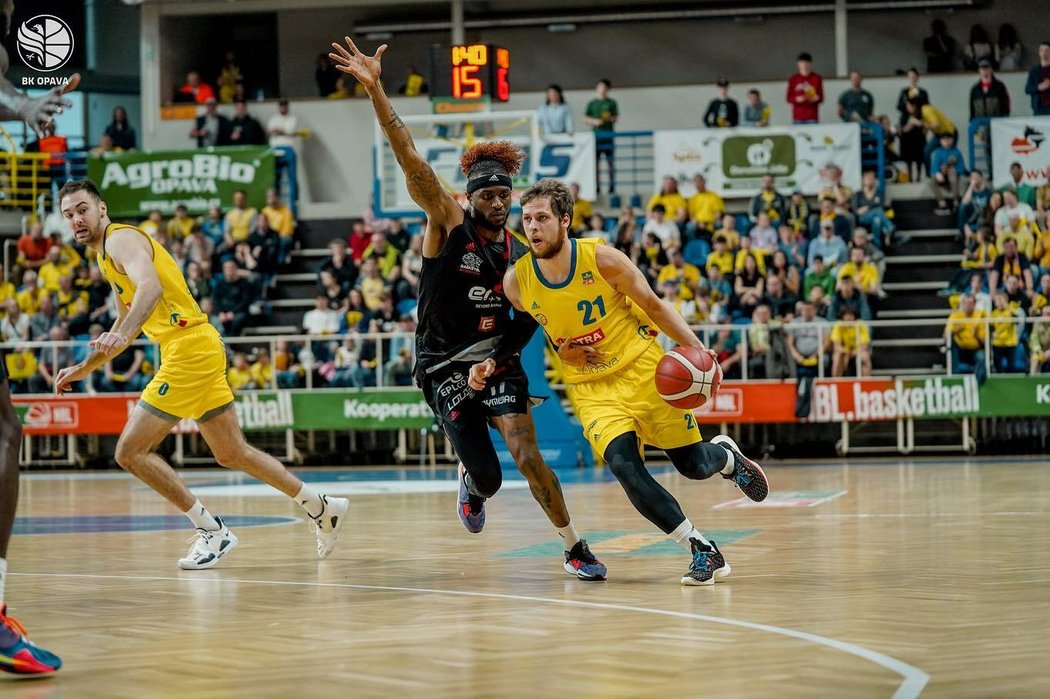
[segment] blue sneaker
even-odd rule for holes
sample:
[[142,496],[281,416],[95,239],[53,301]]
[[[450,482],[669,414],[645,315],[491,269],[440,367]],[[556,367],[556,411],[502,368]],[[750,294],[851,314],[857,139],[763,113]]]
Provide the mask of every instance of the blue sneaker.
[[38,647],[28,640],[25,628],[18,622],[6,614],[6,605],[0,605],[0,670],[15,674],[42,676],[52,674],[62,666],[61,660],[51,652]]
[[688,570],[681,579],[681,584],[688,586],[713,585],[716,579],[727,577],[732,570],[713,541],[708,546],[697,540],[692,538],[691,543],[693,558]]
[[601,581],[607,578],[607,567],[591,553],[586,540],[580,540],[568,551],[564,551],[565,559],[564,568],[566,572],[581,580],[592,581]]
[[[457,512],[462,525],[471,533],[480,533],[484,527],[485,519],[484,499],[469,493],[465,481],[465,468],[461,462],[458,467],[459,479],[459,489],[457,507]],[[480,500],[480,506],[476,502]]]
[[711,439],[712,444],[719,444],[733,455],[735,466],[733,473],[729,475],[722,475],[726,479],[732,479],[737,487],[750,499],[757,502],[764,500],[767,496],[769,491],[769,483],[767,478],[759,464],[743,455],[734,440],[726,435],[719,435]]

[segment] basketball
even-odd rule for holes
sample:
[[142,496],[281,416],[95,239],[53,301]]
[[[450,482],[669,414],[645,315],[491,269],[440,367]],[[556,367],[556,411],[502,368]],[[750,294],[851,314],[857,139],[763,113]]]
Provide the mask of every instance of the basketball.
[[707,352],[690,347],[676,347],[665,354],[658,364],[654,378],[656,389],[664,400],[673,407],[685,409],[694,409],[702,406],[716,394],[722,377],[721,368]]

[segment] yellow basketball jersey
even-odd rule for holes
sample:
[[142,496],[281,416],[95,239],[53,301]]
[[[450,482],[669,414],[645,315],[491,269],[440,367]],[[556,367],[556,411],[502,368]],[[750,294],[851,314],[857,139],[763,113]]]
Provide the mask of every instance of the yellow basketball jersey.
[[104,232],[102,254],[97,258],[102,274],[116,289],[121,302],[130,308],[134,297],[135,285],[128,276],[118,271],[113,260],[105,253],[105,238],[114,231],[123,228],[131,229],[144,237],[150,242],[154,265],[159,277],[163,293],[161,299],[142,327],[143,332],[153,341],[162,343],[178,336],[182,331],[209,322],[190,293],[181,270],[169,253],[144,231],[133,226],[111,223]]
[[538,322],[553,345],[560,346],[567,338],[579,344],[594,346],[601,354],[600,358],[580,368],[562,364],[565,383],[573,384],[594,380],[614,373],[631,363],[651,346],[657,334],[655,326],[625,295],[612,288],[600,274],[596,261],[596,245],[604,243],[599,239],[569,239],[566,244],[571,246],[571,265],[569,275],[564,282],[553,284],[545,280],[532,253],[525,255],[514,264],[522,305]]

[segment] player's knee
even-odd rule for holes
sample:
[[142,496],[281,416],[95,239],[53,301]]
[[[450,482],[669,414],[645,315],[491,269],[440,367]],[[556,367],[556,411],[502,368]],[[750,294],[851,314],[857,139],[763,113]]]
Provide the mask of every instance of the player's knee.
[[724,448],[716,444],[702,442],[679,448],[666,450],[673,465],[683,476],[695,480],[701,480],[706,479],[719,472],[725,465],[727,452]]
[[502,475],[499,469],[486,469],[478,473],[471,473],[471,480],[474,486],[475,494],[485,498],[491,498],[497,493],[502,484]]
[[126,471],[133,473],[145,454],[140,448],[121,438],[117,444],[114,456],[115,460],[120,467]]
[[533,448],[528,450],[523,450],[513,454],[514,460],[517,467],[524,477],[531,482],[537,478],[541,477],[548,468],[537,449]]
[[251,461],[252,457],[252,451],[250,445],[243,441],[238,444],[234,444],[220,449],[213,452],[214,457],[219,465],[226,468],[238,469],[243,467]]

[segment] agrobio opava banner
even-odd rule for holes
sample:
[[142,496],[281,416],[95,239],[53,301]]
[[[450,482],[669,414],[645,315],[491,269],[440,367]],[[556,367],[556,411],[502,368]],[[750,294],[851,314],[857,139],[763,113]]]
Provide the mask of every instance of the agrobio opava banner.
[[1050,116],[1015,117],[991,119],[992,168],[994,187],[1001,188],[1013,184],[1010,167],[1014,163],[1020,164],[1022,171],[1021,183],[1036,186],[1050,182]]
[[165,215],[171,215],[179,204],[186,205],[191,214],[206,214],[211,207],[229,208],[236,190],[245,190],[249,206],[264,206],[266,190],[275,184],[275,156],[272,147],[218,147],[201,150],[131,152],[88,157],[88,175],[101,189],[111,216],[146,216],[150,211],[159,210]]
[[844,184],[855,189],[859,188],[861,175],[861,137],[859,124],[830,124],[826,125],[801,125],[789,127],[667,130],[654,131],[654,192],[659,191],[664,177],[673,176],[678,181],[680,193],[687,197],[695,193],[692,182],[694,175],[703,174],[709,189],[728,197],[752,196],[760,189],[762,175],[773,174],[778,188],[783,191],[801,190],[806,195],[817,195],[822,185],[820,171],[831,162],[842,168]]

